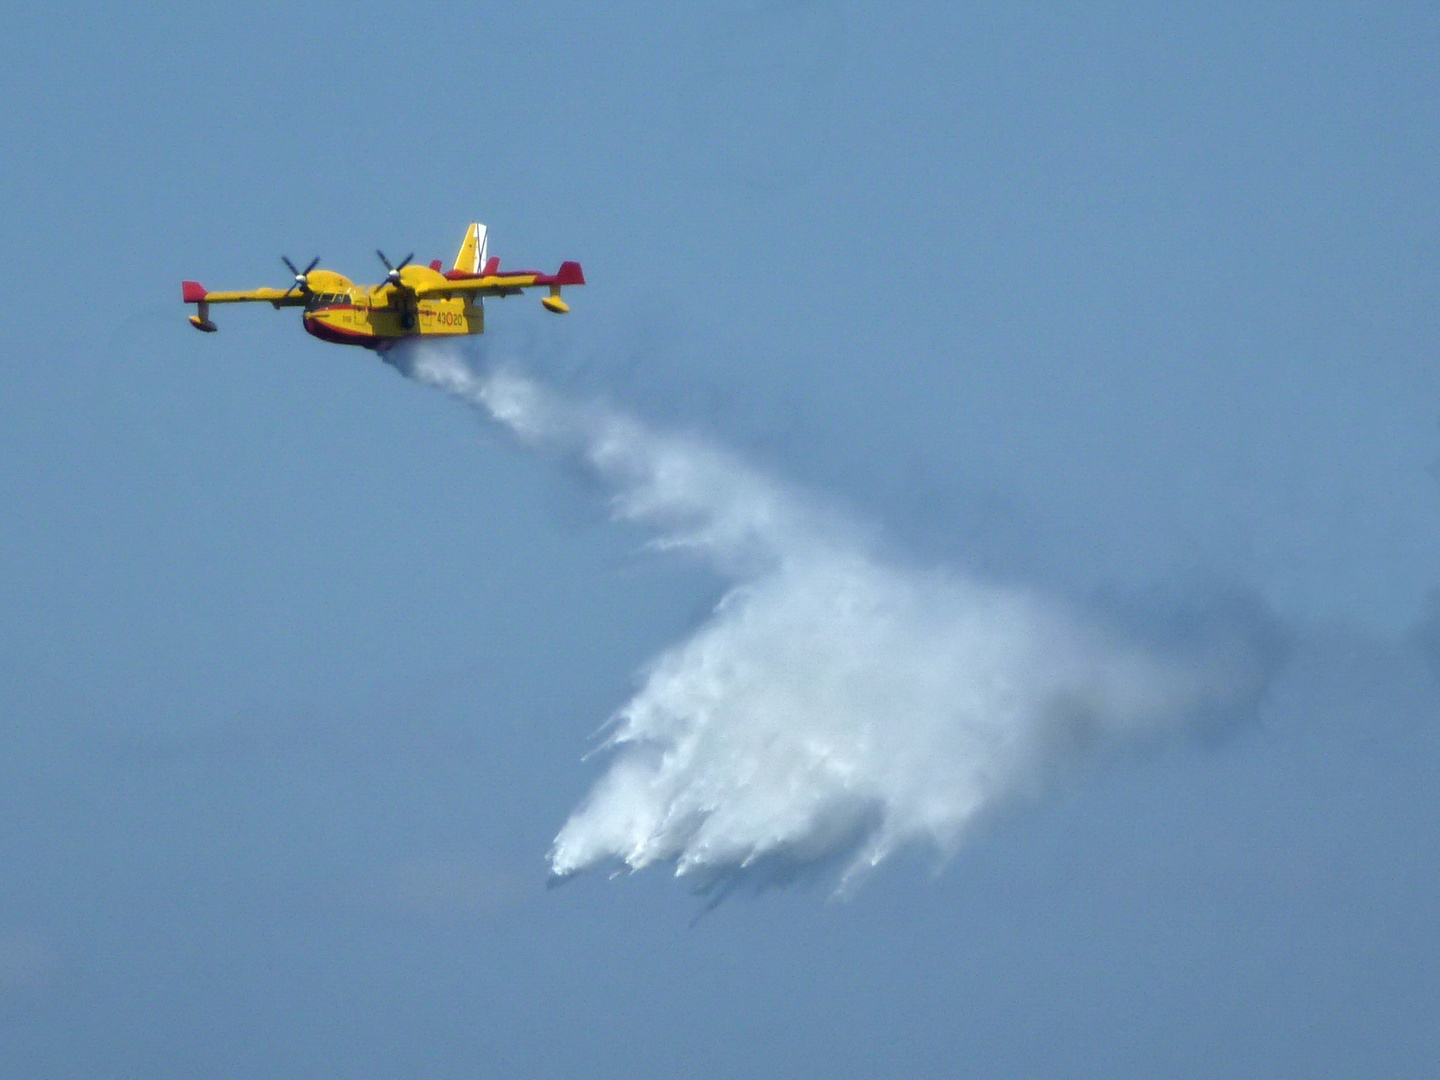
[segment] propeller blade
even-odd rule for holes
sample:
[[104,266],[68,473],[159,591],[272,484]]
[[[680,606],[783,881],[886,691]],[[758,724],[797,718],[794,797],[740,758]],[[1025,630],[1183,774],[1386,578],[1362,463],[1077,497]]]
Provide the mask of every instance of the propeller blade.
[[381,250],[377,249],[376,253],[387,271],[386,280],[377,287],[382,288],[387,286],[402,287],[401,271],[410,263],[414,256],[413,252],[409,254],[396,265],[392,265]]
[[288,256],[282,255],[282,261],[294,277],[294,281],[285,291],[284,296],[288,297],[297,287],[303,291],[308,291],[307,277],[309,272],[314,269],[320,260],[319,256],[314,257],[303,271],[298,271]]
[[282,261],[287,268],[291,272],[293,280],[282,295],[287,298],[294,290],[301,280],[301,276],[288,256],[282,255]]

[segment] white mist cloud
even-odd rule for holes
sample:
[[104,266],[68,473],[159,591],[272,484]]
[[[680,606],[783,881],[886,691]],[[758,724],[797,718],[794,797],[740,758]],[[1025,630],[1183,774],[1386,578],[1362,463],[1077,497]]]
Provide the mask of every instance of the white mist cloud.
[[1028,590],[985,583],[944,568],[918,569],[879,557],[860,531],[712,444],[657,432],[611,409],[574,403],[511,371],[477,371],[455,354],[422,346],[391,355],[400,370],[476,405],[527,443],[574,453],[612,492],[616,516],[653,529],[654,543],[705,560],[734,583],[705,624],[650,663],[635,694],[614,716],[603,748],[611,755],[606,772],[559,832],[549,855],[552,871],[563,877],[595,866],[668,864],[707,883],[744,873],[769,880],[839,863],[842,889],[903,845],[919,843],[948,855],[985,811],[1034,792],[1046,776],[1097,746],[1153,738],[1253,701],[1265,677],[1238,637],[1183,656],[1141,647],[1056,599]]

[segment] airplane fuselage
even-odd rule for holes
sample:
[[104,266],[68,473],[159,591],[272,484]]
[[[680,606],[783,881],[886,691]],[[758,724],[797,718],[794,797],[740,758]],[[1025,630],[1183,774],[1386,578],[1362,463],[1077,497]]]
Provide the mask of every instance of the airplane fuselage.
[[484,333],[484,307],[480,298],[459,297],[413,300],[389,286],[357,286],[338,274],[326,273],[322,280],[314,281],[306,301],[303,319],[305,331],[326,342],[382,349],[400,339],[417,336],[460,336]]

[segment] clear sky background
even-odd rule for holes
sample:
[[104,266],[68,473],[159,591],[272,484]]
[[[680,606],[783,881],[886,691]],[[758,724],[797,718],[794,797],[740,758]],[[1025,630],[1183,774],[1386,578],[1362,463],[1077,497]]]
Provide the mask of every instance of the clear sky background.
[[[0,245],[8,270],[0,446],[0,1074],[39,1077],[1422,1077],[1440,1060],[1440,601],[1440,11],[1432,4],[854,4],[214,5],[11,4],[0,28]],[[898,551],[1069,596],[1244,593],[1271,609],[1291,649],[1258,722],[1225,743],[1106,763],[994,823],[942,868],[920,854],[889,865],[847,904],[805,886],[736,898],[712,912],[663,869],[545,889],[545,850],[602,766],[581,758],[645,661],[705,616],[719,585],[608,522],[602,493],[361,352],[308,339],[292,311],[217,309],[218,335],[194,334],[178,298],[182,277],[223,289],[285,283],[280,254],[379,281],[373,249],[447,260],[477,218],[507,265],[581,260],[589,281],[557,320],[530,298],[490,304],[488,346],[579,397],[605,397],[661,426],[696,430],[883,528]]]

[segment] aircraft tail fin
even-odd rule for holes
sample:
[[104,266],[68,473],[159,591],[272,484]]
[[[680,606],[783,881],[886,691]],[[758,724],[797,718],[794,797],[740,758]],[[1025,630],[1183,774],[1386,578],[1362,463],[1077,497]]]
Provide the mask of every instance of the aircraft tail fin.
[[488,241],[486,225],[473,222],[469,227],[456,258],[454,268],[456,270],[471,274],[479,273],[486,262]]

